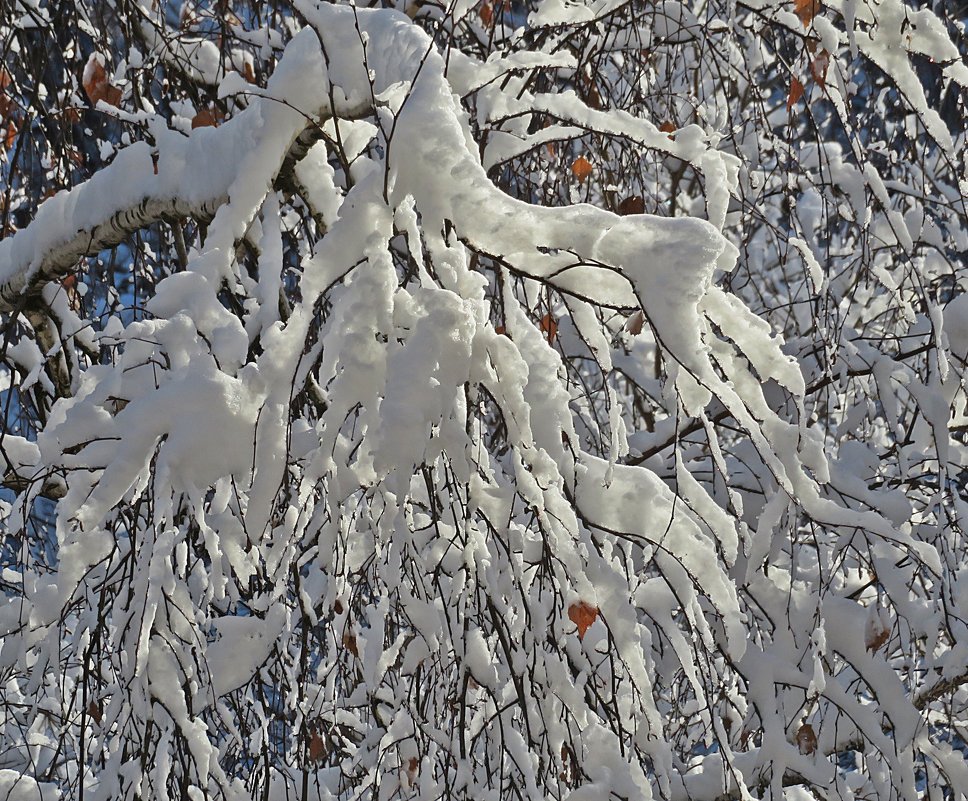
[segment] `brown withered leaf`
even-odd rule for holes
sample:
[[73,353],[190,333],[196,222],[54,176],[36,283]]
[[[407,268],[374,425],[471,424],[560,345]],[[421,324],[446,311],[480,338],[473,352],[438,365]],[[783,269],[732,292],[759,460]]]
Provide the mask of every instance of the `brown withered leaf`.
[[316,763],[325,757],[327,749],[325,743],[320,735],[317,731],[313,731],[310,737],[308,749],[308,754],[310,762]]
[[482,23],[485,27],[490,27],[493,23],[494,14],[492,5],[489,0],[485,0],[481,5],[478,11],[479,16]]
[[599,110],[604,109],[604,104],[601,96],[592,78],[583,74],[578,83],[578,93],[583,102],[591,108]]
[[624,216],[645,213],[645,205],[643,197],[639,195],[633,195],[626,198],[620,202],[617,211],[619,215]]
[[807,28],[811,25],[813,19],[820,10],[821,6],[820,0],[794,0],[794,10],[804,27]]
[[540,321],[540,327],[542,331],[546,333],[549,344],[553,343],[558,331],[558,325],[557,323],[550,313],[543,315]]
[[216,127],[224,120],[224,115],[216,109],[208,108],[203,108],[196,113],[192,120],[191,127],[193,130],[201,127]]
[[787,102],[787,110],[790,112],[802,96],[804,91],[803,85],[796,77],[792,77]]
[[599,609],[583,601],[569,605],[568,613],[569,619],[577,626],[579,639],[582,640],[587,630],[595,621],[599,614]]
[[583,156],[579,156],[573,163],[571,167],[571,171],[580,182],[584,182],[593,171],[593,165]]
[[121,89],[111,84],[104,66],[96,54],[92,54],[85,68],[82,80],[82,86],[92,106],[96,107],[99,101],[104,100],[108,105],[120,106],[122,95]]
[[817,737],[812,725],[805,723],[799,727],[796,736],[796,740],[800,753],[804,755],[809,755],[815,753],[817,746]]
[[14,102],[7,91],[12,82],[11,77],[5,68],[0,68],[0,118],[5,118],[14,107]]
[[826,77],[830,61],[830,53],[822,48],[819,53],[810,60],[810,73],[816,83],[821,87],[825,87]]

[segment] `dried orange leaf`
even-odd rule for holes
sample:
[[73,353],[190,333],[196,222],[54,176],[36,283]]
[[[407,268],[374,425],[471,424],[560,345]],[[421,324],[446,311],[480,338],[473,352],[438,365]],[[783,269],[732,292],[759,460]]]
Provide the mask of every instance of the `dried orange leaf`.
[[109,83],[105,86],[103,100],[108,104],[116,107],[120,106],[123,94],[121,89]]
[[573,163],[571,167],[572,172],[579,181],[582,182],[593,172],[593,165],[583,156],[579,156]]
[[494,15],[491,3],[487,0],[482,4],[478,11],[479,16],[483,25],[489,28],[492,24]]
[[12,80],[6,69],[0,68],[0,116],[5,118],[14,107],[14,101],[8,94],[7,89],[10,85]]
[[580,640],[583,638],[587,630],[595,621],[599,614],[599,609],[583,601],[570,605],[568,612],[569,619],[575,624],[578,630],[578,635]]
[[222,115],[216,110],[204,108],[197,112],[195,116],[192,120],[191,127],[193,130],[201,127],[215,127],[222,121]]
[[102,100],[111,105],[116,106],[120,104],[122,96],[121,90],[111,84],[100,57],[92,52],[85,67],[82,79],[82,86],[92,106],[97,106],[98,102]]
[[549,344],[553,341],[557,334],[558,327],[557,323],[550,313],[545,315],[541,318],[540,325],[541,330],[546,333]]
[[92,53],[85,67],[82,79],[82,85],[92,105],[96,105],[97,101],[103,96],[103,89],[107,81],[107,76],[103,65],[97,54]]
[[817,746],[817,737],[813,727],[809,724],[805,723],[797,730],[796,740],[800,753],[804,755],[809,755],[815,753]]
[[787,101],[787,109],[789,113],[803,95],[804,89],[803,84],[798,79],[794,77],[791,81],[789,93]]
[[670,121],[665,121],[659,125],[659,130],[666,133],[670,135],[670,136],[675,133],[677,129],[675,125]]
[[827,51],[822,49],[810,62],[810,72],[815,82],[822,87],[824,87],[830,59],[830,55]]
[[813,19],[820,10],[821,5],[820,0],[794,0],[794,10],[805,28],[809,27]]
[[62,285],[66,291],[69,307],[76,312],[80,311],[82,306],[82,296],[78,288],[77,278],[73,275],[69,275],[62,281]]
[[618,207],[618,214],[623,216],[635,214],[643,214],[645,211],[644,199],[638,195],[633,195],[622,200]]
[[100,705],[93,701],[88,705],[87,714],[93,719],[96,724],[100,724],[103,718],[103,714]]
[[317,762],[325,756],[326,750],[325,744],[318,732],[313,731],[309,742],[308,754],[311,762]]
[[591,108],[599,110],[605,108],[600,94],[593,80],[588,75],[582,75],[578,83],[579,97]]

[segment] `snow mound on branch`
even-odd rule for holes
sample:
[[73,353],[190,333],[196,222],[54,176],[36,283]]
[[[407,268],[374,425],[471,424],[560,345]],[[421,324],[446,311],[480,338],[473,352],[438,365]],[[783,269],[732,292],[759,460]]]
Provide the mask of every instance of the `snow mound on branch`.
[[239,319],[227,311],[218,301],[211,283],[207,281],[199,273],[185,272],[169,276],[158,284],[155,296],[147,303],[147,310],[158,317],[169,318],[181,312],[187,313],[201,335],[211,343],[212,352],[223,368],[233,373],[245,360],[248,344],[246,333]]
[[265,619],[254,617],[221,617],[212,623],[220,639],[208,646],[206,658],[212,681],[212,687],[216,695],[220,696],[236,690],[249,682],[268,658],[271,650],[282,633],[286,620],[285,609],[280,606],[272,606]]
[[968,358],[968,292],[959,295],[948,303],[943,310],[944,331],[948,339],[948,344],[952,354],[963,359]]
[[607,230],[594,249],[594,256],[603,262],[618,266],[631,281],[646,313],[664,346],[686,365],[701,372],[702,368],[695,358],[706,350],[701,341],[697,306],[708,290],[716,265],[726,249],[723,239],[712,226],[698,219],[644,218],[637,216],[619,220]]
[[[429,237],[450,223],[475,249],[502,258],[521,273],[550,284],[567,293],[612,308],[635,308],[642,305],[665,348],[694,375],[703,376],[711,371],[698,306],[717,269],[730,269],[737,252],[714,226],[700,219],[637,215],[626,219],[586,204],[557,209],[534,206],[506,196],[490,181],[467,131],[465,113],[445,77],[443,56],[427,47],[426,36],[401,15],[313,4],[302,0],[299,8],[319,30],[330,59],[330,75],[349,97],[369,92],[371,79],[377,97],[408,98],[397,113],[389,156],[391,174],[391,205],[399,205],[411,194]],[[353,39],[357,24],[363,32],[359,49],[338,43]],[[400,90],[410,81],[409,94]]]
[[59,797],[53,793],[43,793],[41,787],[32,777],[14,770],[2,769],[0,773],[0,798],[4,801],[45,801]]
[[746,634],[735,588],[718,557],[715,542],[706,536],[681,504],[677,506],[675,495],[653,472],[633,467],[617,465],[610,466],[607,461],[582,453],[581,469],[576,475],[575,500],[580,516],[591,525],[615,534],[657,545],[655,557],[666,575],[674,576],[678,565],[684,572],[685,581],[675,588],[681,598],[690,598],[694,593],[693,585],[709,598],[723,619],[730,651],[734,658],[741,658],[746,646]]

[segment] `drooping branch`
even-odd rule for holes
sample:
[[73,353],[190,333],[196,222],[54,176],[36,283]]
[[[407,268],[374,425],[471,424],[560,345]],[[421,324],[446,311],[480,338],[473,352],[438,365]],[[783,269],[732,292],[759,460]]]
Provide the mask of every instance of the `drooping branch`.
[[[368,97],[332,110],[320,52],[310,31],[291,42],[286,57],[270,82],[264,97],[256,97],[250,106],[219,128],[200,128],[187,136],[153,125],[154,147],[139,142],[121,151],[110,165],[73,190],[61,192],[43,203],[29,226],[0,242],[0,311],[12,312],[22,296],[36,294],[45,283],[59,278],[74,268],[80,258],[115,246],[140,229],[157,222],[192,218],[203,221],[213,220],[221,208],[244,197],[249,220],[270,187],[292,189],[294,168],[318,138],[320,125],[335,112],[349,119],[369,112]],[[294,80],[308,71],[320,77],[316,81]],[[239,239],[248,225],[242,220],[243,230],[231,232]],[[249,197],[254,186],[257,196]]]

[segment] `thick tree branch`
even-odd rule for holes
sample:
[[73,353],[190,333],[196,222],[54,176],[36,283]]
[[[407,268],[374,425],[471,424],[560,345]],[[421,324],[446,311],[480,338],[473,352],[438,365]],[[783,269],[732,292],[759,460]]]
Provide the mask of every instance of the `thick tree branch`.
[[[36,262],[25,259],[17,259],[12,247],[0,250],[0,259],[9,259],[0,263],[0,311],[8,312],[14,310],[21,295],[35,295],[46,282],[59,279],[72,270],[81,258],[118,245],[136,231],[157,222],[165,220],[175,221],[187,217],[203,220],[211,219],[217,209],[227,201],[226,194],[220,194],[192,204],[183,198],[145,198],[134,206],[114,211],[102,221],[80,230],[48,251]],[[37,222],[8,241],[15,246],[17,236],[29,236]],[[83,185],[77,190],[79,201],[83,202],[86,194]]]

